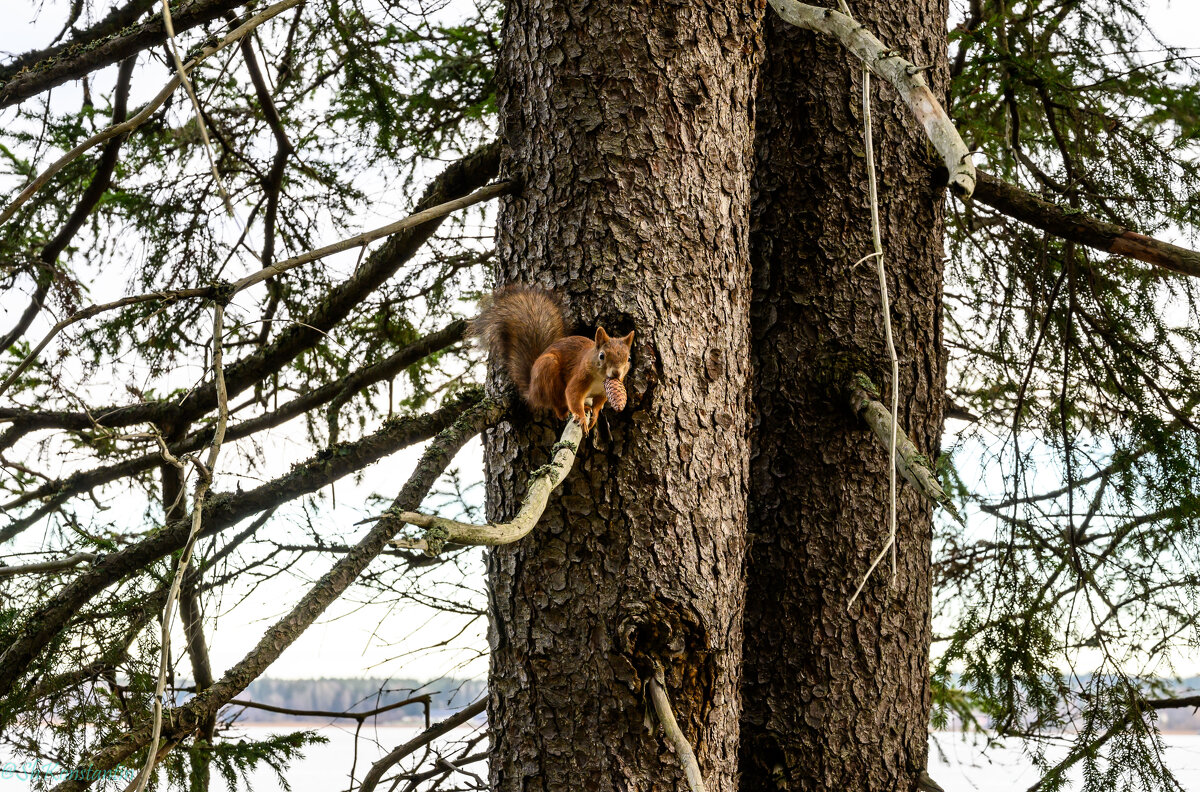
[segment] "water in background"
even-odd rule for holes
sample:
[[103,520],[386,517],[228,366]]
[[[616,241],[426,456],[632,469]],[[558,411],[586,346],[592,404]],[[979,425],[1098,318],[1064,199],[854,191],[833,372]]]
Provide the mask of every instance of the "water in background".
[[[1012,792],[1026,789],[1040,777],[1017,741],[987,749],[959,733],[941,732],[931,736],[929,767],[930,776],[949,792]],[[329,739],[328,743],[309,747],[303,760],[294,763],[287,777],[293,792],[337,792],[349,788],[349,773],[355,746],[353,729],[326,726],[315,730]],[[1165,760],[1187,792],[1200,792],[1200,735],[1171,734],[1163,737],[1166,747]],[[358,740],[358,760],[356,778],[359,782],[371,763],[421,731],[419,727],[403,726],[368,727],[363,728]],[[272,792],[284,789],[271,769],[261,768],[252,775],[249,792]],[[465,727],[435,744],[448,758],[457,755],[455,745],[477,733]],[[259,739],[291,728],[255,726],[240,729],[231,738]],[[0,777],[0,792],[17,792],[32,789],[29,780]],[[463,768],[486,778],[486,764],[481,762]],[[463,777],[447,786],[469,785],[473,779]],[[1049,754],[1058,759],[1066,753],[1065,745]],[[474,753],[487,749],[485,739],[470,751]],[[93,787],[122,790],[124,785],[110,784]],[[223,785],[214,778],[213,792],[220,792]],[[0,756],[0,768],[7,759]]]

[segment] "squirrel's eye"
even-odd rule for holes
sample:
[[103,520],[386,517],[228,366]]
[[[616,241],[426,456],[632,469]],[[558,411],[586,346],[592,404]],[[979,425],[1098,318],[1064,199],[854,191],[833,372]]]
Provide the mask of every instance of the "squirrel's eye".
[[600,352],[598,357],[601,362],[605,359],[605,354],[604,352]]

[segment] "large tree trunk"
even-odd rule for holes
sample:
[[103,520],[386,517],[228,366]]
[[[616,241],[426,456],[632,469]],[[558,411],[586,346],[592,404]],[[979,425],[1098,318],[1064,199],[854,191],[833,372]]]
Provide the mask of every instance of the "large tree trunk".
[[[908,486],[900,484],[898,574],[893,588],[886,559],[848,613],[847,601],[888,535],[887,451],[848,407],[844,392],[850,376],[860,369],[885,386],[890,378],[873,260],[850,272],[849,266],[872,250],[862,135],[861,64],[831,39],[796,30],[768,12],[765,58],[758,87],[755,190],[752,224],[754,403],[758,416],[753,440],[741,758],[742,790],[912,790],[926,761],[929,685],[931,511]],[[881,220],[900,369],[900,423],[924,454],[936,458],[942,426],[944,379],[941,323],[942,191],[934,187],[923,134],[891,87],[875,79],[874,132],[881,198]],[[934,95],[941,95],[946,73],[945,0],[874,0],[852,4],[857,17],[888,44],[917,64],[933,64]]]
[[[684,781],[677,757],[649,727],[643,685],[656,659],[666,667],[668,688],[684,733],[695,747],[710,790],[732,790],[735,785],[748,448],[749,181],[753,163],[751,103],[757,12],[740,0],[513,1],[506,13],[500,87],[506,172],[523,180],[523,192],[503,204],[498,225],[499,283],[534,283],[560,290],[582,330],[636,331],[629,408],[605,416],[533,534],[515,546],[496,550],[489,560],[491,603],[491,676],[492,782],[495,790],[680,790]],[[530,470],[546,461],[556,433],[550,420],[533,424],[525,413],[487,435],[489,516],[512,517]]]

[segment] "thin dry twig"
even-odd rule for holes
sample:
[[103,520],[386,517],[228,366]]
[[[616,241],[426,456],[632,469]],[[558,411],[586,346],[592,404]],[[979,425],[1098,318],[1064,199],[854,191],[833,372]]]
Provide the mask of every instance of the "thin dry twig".
[[229,215],[234,216],[234,209],[224,182],[217,168],[216,159],[208,134],[201,107],[192,82],[189,78],[183,62],[179,54],[168,0],[162,0],[162,15],[167,38],[178,76],[190,99],[196,114],[196,122],[210,165],[212,175]]
[[99,555],[85,552],[79,552],[63,558],[29,564],[11,566],[7,565],[0,565],[0,578],[28,574],[38,574],[63,570],[72,568],[82,563],[94,561]]

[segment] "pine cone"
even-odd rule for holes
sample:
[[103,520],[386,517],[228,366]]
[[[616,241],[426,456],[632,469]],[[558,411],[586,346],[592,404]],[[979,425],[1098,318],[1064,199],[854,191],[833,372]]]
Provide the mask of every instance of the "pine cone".
[[626,390],[622,381],[614,378],[604,380],[604,387],[607,398],[614,410],[619,411],[623,410],[626,404],[627,398]]

